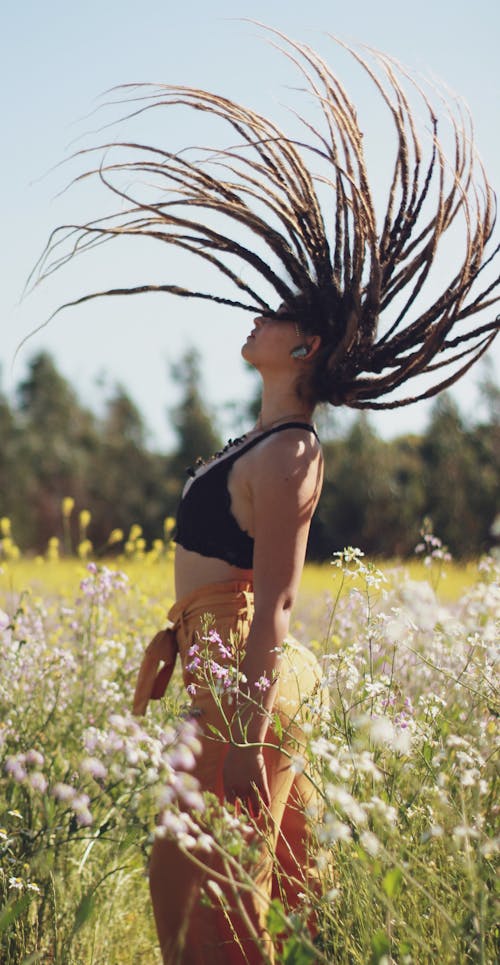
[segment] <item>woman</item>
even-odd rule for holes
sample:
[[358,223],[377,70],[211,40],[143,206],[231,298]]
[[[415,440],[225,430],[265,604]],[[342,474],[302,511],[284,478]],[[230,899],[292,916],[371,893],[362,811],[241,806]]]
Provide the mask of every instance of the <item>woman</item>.
[[[302,649],[290,655],[284,641],[304,559],[308,528],[321,488],[321,450],[311,422],[316,402],[360,408],[392,408],[432,396],[458,379],[489,347],[499,330],[499,316],[492,317],[500,280],[492,265],[499,248],[490,249],[495,223],[495,197],[477,157],[467,116],[440,97],[439,110],[445,114],[445,139],[438,138],[439,116],[427,94],[389,57],[371,52],[369,61],[349,51],[377,91],[395,133],[393,156],[385,128],[382,139],[390,173],[385,203],[374,203],[358,111],[334,73],[315,52],[274,30],[288,58],[300,71],[321,118],[314,122],[295,113],[299,131],[288,136],[273,121],[227,98],[197,89],[159,85],[133,85],[130,91],[131,117],[158,110],[203,112],[230,127],[231,146],[175,151],[126,140],[98,146],[107,157],[88,173],[121,200],[115,213],[55,232],[42,259],[40,278],[102,240],[153,238],[204,260],[235,288],[237,297],[184,288],[172,283],[131,285],[83,295],[69,305],[102,296],[160,291],[234,306],[258,316],[242,354],[263,376],[262,417],[255,429],[212,463],[198,469],[181,502],[176,561],[177,602],[170,614],[175,630],[159,633],[147,651],[138,684],[136,711],[162,688],[171,672],[176,645],[204,734],[197,773],[202,785],[268,823],[292,905],[301,875],[310,876],[302,811],[311,787],[294,780],[285,755],[266,746],[271,710],[287,721],[287,699],[292,716],[317,683],[317,667]],[[200,879],[193,866],[168,840],[156,840],[150,867],[153,902],[165,962],[256,961],[273,957],[265,933],[265,910],[272,887],[272,863],[262,855],[254,877],[259,889],[222,896],[237,906],[228,918],[199,902]],[[189,668],[197,660],[193,639],[205,611],[213,612],[222,641],[235,626],[245,651],[242,668],[247,681],[234,718],[226,720]],[[433,272],[441,242],[449,230],[458,255],[451,271]],[[424,112],[427,153],[419,142],[417,118]],[[301,693],[293,695],[289,666],[296,663]],[[280,300],[282,308],[274,315],[268,302]],[[211,740],[213,723],[223,739]],[[485,317],[473,327],[470,321],[484,311]],[[258,681],[260,706],[252,690]],[[155,680],[159,661],[166,665]]]
[[[284,305],[277,313],[257,317],[241,353],[259,372],[263,382],[262,407],[258,425],[234,445],[197,471],[185,487],[178,521],[175,575],[177,602],[169,614],[175,633],[157,635],[148,649],[138,681],[133,709],[141,714],[153,689],[159,658],[172,668],[178,646],[186,686],[194,691],[192,710],[200,725],[202,751],[194,772],[202,790],[216,793],[221,801],[238,802],[260,823],[263,834],[262,851],[253,874],[256,890],[249,894],[242,889],[236,902],[233,887],[224,889],[224,909],[217,900],[211,909],[202,905],[200,895],[207,878],[173,842],[158,836],[152,849],[150,881],[157,928],[165,962],[260,962],[273,959],[265,930],[267,902],[275,889],[292,908],[304,887],[314,886],[304,811],[313,798],[313,788],[305,776],[294,776],[289,757],[300,741],[301,710],[320,681],[320,670],[311,653],[290,640],[283,648],[303,566],[310,522],[321,492],[322,452],[312,421],[314,406],[314,361],[321,343],[321,336],[304,333]],[[233,633],[245,655],[238,668],[248,685],[240,685],[238,715],[233,715],[227,698],[223,708],[232,720],[230,732],[211,691],[199,684],[191,668],[193,648],[199,652],[203,615],[211,612],[218,637],[203,658],[218,657],[218,639],[226,646]],[[273,712],[280,716],[280,740],[271,725]],[[240,915],[237,905],[242,900],[246,914]],[[214,739],[213,727],[222,735]]]

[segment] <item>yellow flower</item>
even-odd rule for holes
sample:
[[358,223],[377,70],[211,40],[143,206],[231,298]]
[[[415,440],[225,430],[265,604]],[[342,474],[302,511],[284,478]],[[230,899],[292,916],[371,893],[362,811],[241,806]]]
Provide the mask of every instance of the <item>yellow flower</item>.
[[92,551],[93,550],[93,546],[92,542],[88,539],[83,539],[80,543],[78,547],[78,554],[81,559],[86,560]]
[[134,541],[138,539],[142,534],[143,531],[141,526],[137,524],[133,524],[130,530],[129,536],[129,540]]
[[164,519],[164,530],[165,534],[168,538],[173,530],[176,522],[174,517],[170,516]]
[[86,530],[91,520],[91,514],[89,510],[84,509],[79,512],[79,520],[80,526],[82,530]]
[[144,550],[146,546],[146,542],[144,538],[138,538],[136,541],[136,547],[138,551],[144,551]]
[[124,535],[122,530],[117,528],[118,529],[113,529],[108,539],[108,544],[111,545],[120,542],[124,539]]
[[5,536],[0,542],[0,553],[8,560],[14,560],[18,558],[20,554],[18,548],[15,544],[13,540],[10,536]]
[[59,539],[56,537],[51,537],[48,541],[47,554],[47,558],[51,561],[55,561],[59,559]]
[[0,534],[3,536],[9,536],[11,532],[11,522],[9,518],[4,516],[0,518]]
[[63,498],[62,503],[62,511],[63,517],[67,519],[71,514],[74,508],[75,502],[73,497],[68,496],[68,497]]

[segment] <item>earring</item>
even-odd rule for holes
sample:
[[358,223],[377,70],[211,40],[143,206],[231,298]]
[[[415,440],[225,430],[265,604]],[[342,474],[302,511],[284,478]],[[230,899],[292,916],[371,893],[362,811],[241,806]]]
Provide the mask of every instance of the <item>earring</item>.
[[301,345],[290,351],[291,357],[298,359],[303,358],[307,356],[309,350],[306,345]]

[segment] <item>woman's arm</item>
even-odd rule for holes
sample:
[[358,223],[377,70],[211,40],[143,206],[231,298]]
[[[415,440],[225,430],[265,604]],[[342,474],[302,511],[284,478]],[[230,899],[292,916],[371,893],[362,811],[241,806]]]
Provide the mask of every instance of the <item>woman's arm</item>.
[[296,439],[290,439],[291,431],[278,435],[258,453],[252,470],[251,487],[254,527],[254,578],[255,612],[246,647],[246,654],[240,668],[248,681],[241,691],[238,719],[233,726],[234,741],[254,745],[249,747],[230,746],[225,762],[224,783],[226,796],[231,802],[238,798],[248,803],[254,813],[259,812],[259,794],[265,806],[269,804],[269,793],[261,747],[267,731],[275,697],[280,664],[280,649],[288,631],[291,612],[302,573],[311,518],[320,494],[322,478],[322,460],[320,447],[315,438],[298,430],[294,434]]

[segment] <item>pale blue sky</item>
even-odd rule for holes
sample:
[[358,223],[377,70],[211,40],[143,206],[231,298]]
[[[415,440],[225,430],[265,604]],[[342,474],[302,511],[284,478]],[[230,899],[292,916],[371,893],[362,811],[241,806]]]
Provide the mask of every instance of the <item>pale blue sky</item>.
[[[249,393],[251,384],[239,360],[239,347],[249,328],[250,316],[165,296],[107,300],[61,315],[23,347],[13,367],[13,354],[20,340],[67,298],[98,286],[121,269],[119,261],[81,260],[17,304],[25,280],[55,224],[96,214],[92,194],[56,196],[70,176],[65,168],[49,170],[69,152],[71,141],[98,126],[97,117],[81,120],[94,108],[101,93],[116,84],[143,80],[197,86],[221,92],[273,116],[283,102],[296,103],[287,85],[295,81],[282,57],[270,49],[257,29],[233,18],[252,16],[318,48],[331,63],[337,49],[324,35],[329,31],[348,41],[363,42],[385,50],[416,71],[442,79],[466,100],[474,116],[477,144],[494,187],[500,188],[498,41],[500,34],[500,6],[492,0],[422,0],[418,3],[359,0],[341,4],[332,0],[252,0],[228,0],[134,3],[129,0],[91,0],[70,3],[66,0],[26,0],[2,5],[0,20],[1,105],[3,148],[0,157],[3,190],[1,247],[2,281],[0,288],[0,359],[3,389],[9,394],[22,377],[32,354],[46,347],[86,403],[99,407],[104,397],[94,378],[106,372],[110,383],[121,380],[141,409],[157,446],[167,448],[172,441],[165,410],[176,402],[176,390],[167,379],[168,367],[189,344],[197,344],[203,356],[207,399],[219,405]],[[421,429],[428,409],[419,404],[376,419],[376,425],[384,435]],[[174,283],[181,269],[176,260],[167,263],[164,252],[137,250],[137,272],[148,282],[150,270]],[[196,126],[171,132],[165,114],[155,137],[166,146],[173,135],[188,144],[201,140]],[[474,384],[481,375],[479,368],[456,391],[465,412],[476,409],[477,397]],[[341,78],[357,100],[357,80],[342,60]],[[384,163],[384,147],[380,143],[380,164]],[[197,272],[196,262],[187,271]]]

